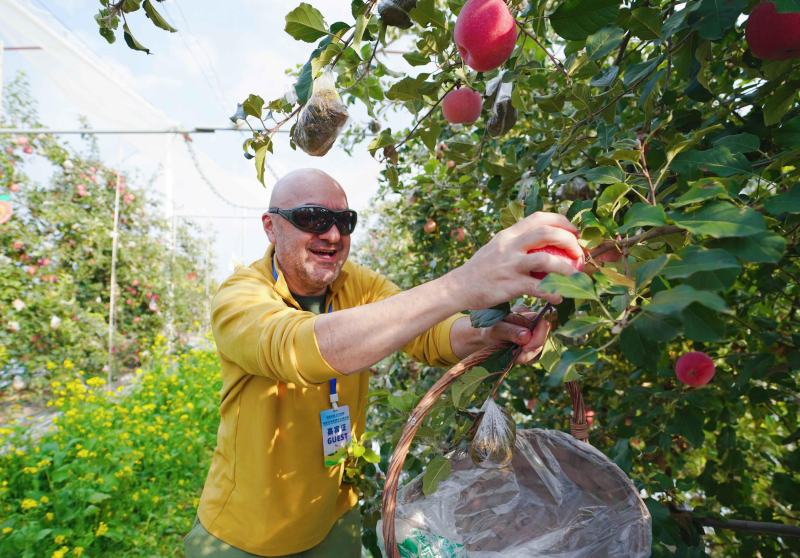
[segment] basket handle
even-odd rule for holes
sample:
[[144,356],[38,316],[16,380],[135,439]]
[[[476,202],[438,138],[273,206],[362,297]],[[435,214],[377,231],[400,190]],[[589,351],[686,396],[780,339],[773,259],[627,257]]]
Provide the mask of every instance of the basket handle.
[[[391,457],[387,473],[382,502],[383,534],[388,558],[402,558],[397,547],[395,524],[396,501],[400,475],[413,439],[423,419],[433,405],[452,383],[468,370],[487,360],[499,349],[513,346],[510,342],[480,349],[462,360],[448,371],[431,387],[411,414],[398,443]],[[588,427],[585,414],[585,405],[577,381],[566,382],[573,408],[573,416],[570,421],[572,435],[577,439],[588,443]],[[500,375],[499,384],[513,365],[521,347],[514,346],[511,360]],[[530,327],[531,331],[545,315],[550,307],[549,303],[533,321]]]

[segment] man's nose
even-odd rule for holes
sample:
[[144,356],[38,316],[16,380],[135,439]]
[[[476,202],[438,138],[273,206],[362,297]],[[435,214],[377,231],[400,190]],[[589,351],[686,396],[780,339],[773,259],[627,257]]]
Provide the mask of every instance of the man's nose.
[[341,235],[336,224],[334,224],[329,230],[324,233],[319,235],[320,238],[325,240],[333,244],[339,242]]

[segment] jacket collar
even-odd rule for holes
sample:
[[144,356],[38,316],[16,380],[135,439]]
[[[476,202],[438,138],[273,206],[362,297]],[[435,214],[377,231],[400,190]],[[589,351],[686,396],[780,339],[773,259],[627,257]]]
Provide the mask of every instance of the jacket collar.
[[[278,295],[293,306],[299,308],[299,305],[292,295],[277,259],[274,260],[277,273],[277,280],[274,279],[272,265],[275,246],[271,243],[263,258],[252,266],[261,273],[273,287]],[[350,274],[345,269],[350,266],[350,262],[346,261],[335,281],[328,285],[328,295],[326,303],[331,300],[342,287]]]

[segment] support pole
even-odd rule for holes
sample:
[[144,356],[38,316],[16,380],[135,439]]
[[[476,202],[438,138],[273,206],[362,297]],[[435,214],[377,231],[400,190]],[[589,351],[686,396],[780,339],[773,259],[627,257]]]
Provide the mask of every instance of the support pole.
[[210,332],[210,318],[211,320],[210,311],[210,275],[211,231],[211,226],[209,225],[207,229],[206,251],[205,270],[205,321],[204,328],[206,332]]
[[0,40],[0,121],[2,118],[2,92],[3,94],[2,88],[3,66],[4,48],[4,44],[2,40]]
[[123,149],[123,136],[120,136],[119,159],[116,175],[114,212],[112,238],[112,255],[110,289],[109,318],[108,345],[108,361],[107,384],[107,391],[111,391],[111,386],[113,367],[113,355],[114,345],[115,323],[116,292],[117,288],[116,279],[116,268],[118,249],[119,227],[120,199],[120,177]]

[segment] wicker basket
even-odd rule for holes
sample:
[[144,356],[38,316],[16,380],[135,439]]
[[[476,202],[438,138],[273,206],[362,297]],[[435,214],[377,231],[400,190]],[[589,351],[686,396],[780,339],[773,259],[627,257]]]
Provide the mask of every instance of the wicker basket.
[[[574,439],[586,444],[585,459],[575,459],[574,452],[567,452],[562,448],[554,447],[550,450],[559,462],[573,485],[579,488],[578,493],[609,503],[615,500],[630,502],[642,520],[626,526],[618,525],[619,529],[630,529],[631,556],[648,556],[650,544],[650,517],[634,486],[624,473],[601,453],[588,445],[588,430],[583,399],[576,381],[566,383],[572,403],[573,411],[571,428]],[[401,558],[397,545],[395,520],[398,486],[403,465],[415,434],[425,416],[435,402],[455,380],[467,370],[487,360],[499,349],[510,345],[485,348],[467,357],[442,376],[426,394],[411,415],[390,461],[383,498],[382,512],[383,522],[383,536],[388,558]],[[553,527],[543,517],[533,522],[518,524],[516,518],[509,518],[508,536],[489,537],[481,542],[480,548],[476,547],[471,551],[501,549]],[[535,485],[539,476],[526,463],[524,457],[516,454],[511,466],[520,470],[528,482]],[[453,470],[474,465],[463,447],[452,456]],[[404,502],[409,502],[421,496],[421,482],[418,490],[411,486],[404,494]],[[531,443],[544,431],[530,430],[517,433]],[[511,367],[519,348],[515,347],[512,353],[513,357],[501,375],[501,380]],[[471,505],[480,506],[485,504],[478,501]]]

